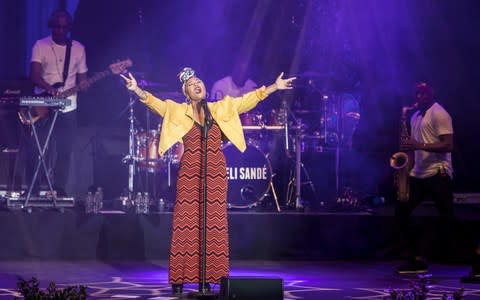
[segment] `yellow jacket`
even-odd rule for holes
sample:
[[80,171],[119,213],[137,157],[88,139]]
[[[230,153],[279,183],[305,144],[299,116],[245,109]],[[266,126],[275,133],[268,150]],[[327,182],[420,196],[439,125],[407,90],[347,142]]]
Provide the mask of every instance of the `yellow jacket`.
[[[214,120],[216,121],[225,137],[241,151],[244,152],[246,148],[246,144],[240,119],[239,114],[246,112],[254,108],[259,102],[267,97],[265,85],[256,90],[235,98],[228,96],[216,102],[208,103],[208,107]],[[192,105],[185,103],[178,103],[171,100],[161,100],[147,92],[147,97],[143,102],[154,111],[163,117],[158,150],[159,154],[162,155],[177,142],[182,142],[182,137],[194,126],[193,112]]]

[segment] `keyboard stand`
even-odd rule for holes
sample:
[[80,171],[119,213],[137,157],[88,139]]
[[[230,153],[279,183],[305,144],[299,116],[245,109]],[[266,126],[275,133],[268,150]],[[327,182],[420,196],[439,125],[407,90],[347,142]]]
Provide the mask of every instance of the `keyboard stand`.
[[[54,110],[53,119],[49,126],[48,133],[43,146],[40,143],[36,128],[35,122],[31,123],[33,133],[38,151],[39,153],[38,160],[33,178],[28,190],[28,192],[23,205],[25,209],[30,212],[29,201],[30,201],[33,188],[35,185],[40,168],[42,165],[46,177],[54,208],[57,208],[57,196],[53,189],[53,187],[48,173],[48,169],[45,162],[45,154],[47,150],[53,130],[56,121],[59,113],[59,108],[51,108]],[[31,107],[29,107],[28,112],[28,117],[30,121],[34,119],[31,113]]]

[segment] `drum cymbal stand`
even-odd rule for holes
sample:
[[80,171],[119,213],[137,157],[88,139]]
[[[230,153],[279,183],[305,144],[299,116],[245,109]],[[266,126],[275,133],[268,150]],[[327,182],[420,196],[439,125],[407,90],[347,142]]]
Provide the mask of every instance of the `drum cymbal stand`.
[[[143,187],[144,188],[143,192],[150,192],[150,177],[149,173],[151,164],[152,162],[152,175],[153,189],[152,194],[153,200],[156,200],[157,195],[156,186],[156,175],[157,171],[155,165],[155,160],[150,157],[151,153],[150,146],[151,148],[150,142],[147,138],[146,145],[146,157],[145,157],[147,169],[145,173],[145,183]],[[150,125],[150,109],[145,107],[146,117],[146,129],[147,137],[150,131],[151,126]],[[157,136],[155,135],[152,143],[158,143]],[[143,90],[146,86],[140,85]],[[147,202],[150,200],[148,198]]]
[[[290,174],[290,179],[288,183],[287,190],[287,206],[292,207],[295,205],[296,209],[301,210],[305,207],[302,206],[298,207],[296,206],[298,199],[298,186],[307,185],[309,186],[315,200],[317,202],[319,202],[321,206],[325,205],[323,201],[318,201],[318,199],[315,187],[307,170],[307,169],[303,163],[300,163],[300,169],[303,173],[305,178],[303,182],[299,185],[297,185],[297,180],[298,180],[296,175],[298,171],[297,167],[298,164],[295,165],[296,167],[294,171]],[[295,186],[295,190],[292,189],[292,186]],[[300,198],[301,203],[299,204],[304,205]],[[295,200],[295,203],[292,202]]]
[[[285,149],[286,153],[289,153],[289,128],[288,119],[289,111],[291,114],[291,112],[287,104],[287,103],[286,99],[282,99],[282,102],[281,102],[283,109],[284,130],[285,144]],[[292,116],[296,123],[296,118],[295,118],[292,113]]]
[[172,163],[175,158],[174,159],[174,154],[172,148],[170,147],[167,151],[167,186],[170,187],[171,187],[171,173]]
[[[289,135],[288,115],[292,118],[295,124],[295,135],[294,139],[295,145],[294,149],[295,153],[295,176],[294,180],[295,184],[295,209],[299,210],[303,210],[304,208],[303,202],[301,198],[301,173],[302,169],[301,154],[301,141],[303,133],[303,125],[300,119],[297,119],[293,113],[288,106],[286,100],[282,100],[282,105],[284,109],[285,135],[285,148],[288,155],[289,151]],[[288,198],[287,202],[287,206],[291,204],[291,200]]]
[[[269,190],[271,191],[275,204],[275,205],[277,212],[281,212],[281,210],[278,199],[276,191],[274,187],[273,181],[274,180],[271,180],[269,184]],[[272,174],[272,179],[274,178],[275,174]],[[268,153],[266,156],[268,160]],[[267,194],[265,195],[268,195],[268,191]],[[261,201],[263,201],[262,199]]]
[[136,134],[135,126],[135,122],[134,109],[133,107],[135,103],[135,97],[131,94],[130,94],[128,106],[129,112],[129,140],[128,153],[122,160],[123,163],[129,163],[128,174],[128,201],[134,201],[135,194],[134,193],[134,188],[135,164],[136,160],[135,153],[135,132]]

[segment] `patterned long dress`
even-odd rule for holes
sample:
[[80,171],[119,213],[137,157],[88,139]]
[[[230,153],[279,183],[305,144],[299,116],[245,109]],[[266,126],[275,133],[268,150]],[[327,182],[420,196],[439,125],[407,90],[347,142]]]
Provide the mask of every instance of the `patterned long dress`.
[[[201,260],[201,237],[203,194],[202,181],[202,127],[196,123],[183,138],[185,151],[181,159],[177,183],[176,200],[173,217],[173,229],[171,245],[169,268],[169,283],[174,284],[200,282]],[[222,276],[227,276],[229,271],[229,256],[227,212],[227,192],[228,184],[226,170],[226,162],[221,147],[222,134],[218,125],[214,122],[208,132],[207,157],[207,207],[206,282],[217,283]]]

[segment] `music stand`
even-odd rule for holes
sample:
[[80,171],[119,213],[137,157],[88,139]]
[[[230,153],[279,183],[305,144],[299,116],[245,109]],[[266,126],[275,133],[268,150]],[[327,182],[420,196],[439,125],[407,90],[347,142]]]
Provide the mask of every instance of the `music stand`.
[[56,208],[57,206],[56,199],[57,201],[57,196],[54,192],[52,184],[48,173],[48,169],[45,162],[45,154],[47,150],[53,130],[55,124],[57,119],[60,107],[51,107],[54,111],[52,121],[49,126],[47,135],[45,141],[43,145],[41,144],[38,136],[36,127],[35,122],[32,122],[33,118],[31,111],[32,106],[28,106],[28,116],[34,137],[36,146],[39,153],[38,159],[33,178],[32,178],[24,204],[24,208],[29,209],[28,207],[32,192],[35,185],[40,168],[42,166],[47,180],[49,191],[50,191],[53,203],[53,207]]

